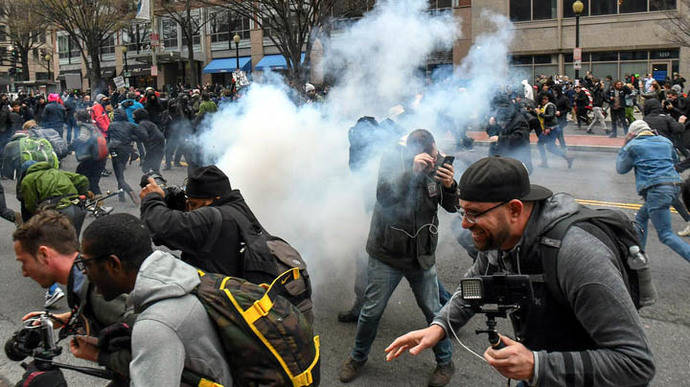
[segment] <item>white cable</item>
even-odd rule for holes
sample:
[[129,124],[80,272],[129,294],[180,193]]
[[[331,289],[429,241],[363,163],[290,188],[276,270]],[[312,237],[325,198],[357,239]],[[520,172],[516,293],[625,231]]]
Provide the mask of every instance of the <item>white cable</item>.
[[[446,320],[449,329],[452,333],[458,343],[466,350],[472,354],[486,363],[488,363],[485,358],[465,345],[459,338],[455,332],[451,324],[450,319],[450,306],[449,308]],[[456,291],[451,297],[451,298],[448,302],[452,307],[452,301],[460,292]]]
[[392,226],[388,226],[392,229],[403,233],[411,239],[415,239],[419,234],[424,227],[429,227],[429,232],[434,235],[438,234],[438,228],[435,224],[431,223],[430,223],[423,225],[418,229],[414,235],[409,234],[408,232],[403,229]]

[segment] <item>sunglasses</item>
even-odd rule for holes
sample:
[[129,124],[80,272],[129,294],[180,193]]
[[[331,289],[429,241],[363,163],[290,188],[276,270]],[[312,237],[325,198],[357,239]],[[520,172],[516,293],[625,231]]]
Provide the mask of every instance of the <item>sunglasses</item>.
[[83,255],[82,254],[78,254],[77,258],[75,259],[74,264],[78,270],[83,271],[81,272],[86,272],[89,264],[94,262],[97,261],[106,259],[110,257],[110,254],[103,255],[87,259],[84,259]]

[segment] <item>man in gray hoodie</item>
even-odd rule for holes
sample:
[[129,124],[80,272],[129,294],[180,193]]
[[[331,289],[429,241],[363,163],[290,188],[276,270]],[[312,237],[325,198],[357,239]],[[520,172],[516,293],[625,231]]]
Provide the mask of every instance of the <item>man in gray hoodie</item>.
[[[511,318],[516,334],[515,340],[502,336],[503,349],[488,348],[483,355],[487,362],[505,377],[522,381],[522,385],[561,386],[645,386],[654,376],[655,368],[648,342],[637,312],[620,272],[614,263],[617,259],[604,242],[577,224],[570,227],[560,242],[558,251],[556,276],[564,301],[551,292],[544,275],[539,282],[538,268],[542,264],[537,250],[548,242],[541,235],[558,221],[578,211],[578,205],[569,194],[554,194],[546,188],[530,184],[526,168],[518,160],[492,157],[479,160],[467,169],[460,180],[460,202],[464,228],[469,229],[479,253],[474,264],[465,275],[466,278],[502,272],[510,274],[529,274],[535,295],[529,306],[512,314]],[[389,361],[408,350],[415,355],[446,337],[454,335],[474,314],[457,294],[442,309],[428,328],[411,332],[395,340],[386,350]]]
[[82,249],[81,264],[90,279],[108,301],[124,293],[130,293],[128,301],[139,314],[133,327],[131,340],[132,358],[130,365],[131,385],[149,387],[183,385],[183,370],[225,386],[232,386],[232,379],[223,348],[214,325],[200,301],[191,293],[200,283],[197,269],[162,251],[152,251],[151,238],[145,226],[138,218],[128,214],[115,214],[97,219],[87,227],[82,238]]

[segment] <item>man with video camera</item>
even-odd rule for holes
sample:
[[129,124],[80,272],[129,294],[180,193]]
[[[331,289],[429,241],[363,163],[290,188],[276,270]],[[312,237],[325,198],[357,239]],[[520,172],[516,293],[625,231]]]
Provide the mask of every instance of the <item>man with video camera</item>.
[[243,214],[254,224],[259,223],[247,205],[239,190],[232,190],[228,177],[215,165],[189,169],[186,187],[186,199],[184,207],[169,204],[173,195],[168,188],[161,187],[152,177],[148,177],[148,184],[144,186],[140,193],[141,203],[141,218],[151,233],[155,244],[182,251],[181,260],[204,271],[235,276],[241,273],[241,263],[240,244],[242,240],[238,226],[233,219],[236,210]]
[[[17,228],[13,235],[16,260],[21,263],[23,276],[31,278],[46,288],[57,282],[67,286],[69,309],[78,311],[87,321],[91,336],[99,336],[104,328],[127,321],[131,316],[126,310],[126,294],[109,301],[105,301],[76,263],[80,256],[77,235],[72,222],[64,215],[52,210],[46,210],[38,213]],[[94,337],[77,336],[70,345],[71,352],[77,357],[99,363],[116,374],[114,381],[120,381],[114,385],[127,385],[130,355],[128,347],[117,351],[98,350],[95,344],[98,340]],[[72,311],[55,315],[54,328],[62,328],[72,316]],[[36,316],[43,312],[32,312],[24,316],[23,320]]]
[[[509,158],[491,157],[479,160],[467,169],[460,179],[460,203],[464,227],[472,232],[473,241],[480,253],[464,278],[484,276],[529,274],[534,297],[510,316],[517,336],[514,340],[501,335],[497,348],[489,347],[484,354],[486,361],[505,377],[521,381],[522,385],[559,386],[598,386],[647,385],[654,375],[655,368],[651,352],[634,303],[618,265],[620,258],[601,237],[608,238],[606,233],[593,229],[587,222],[571,224],[560,241],[541,237],[563,219],[582,211],[571,195],[555,194],[543,187],[530,184],[528,173],[522,162]],[[413,356],[456,333],[474,314],[459,290],[439,313],[428,328],[411,332],[396,339],[386,350],[389,361],[408,350]],[[546,270],[537,275],[547,248],[558,250],[551,258],[555,258],[555,281],[549,283]],[[560,289],[559,295],[553,289]]]

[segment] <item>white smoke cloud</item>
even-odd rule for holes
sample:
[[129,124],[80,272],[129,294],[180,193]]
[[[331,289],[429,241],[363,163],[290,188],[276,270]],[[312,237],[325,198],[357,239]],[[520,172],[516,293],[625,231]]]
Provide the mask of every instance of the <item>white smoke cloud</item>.
[[339,81],[332,89],[324,104],[295,106],[288,96],[287,87],[279,84],[254,84],[239,102],[223,108],[210,119],[210,127],[200,139],[200,145],[229,176],[232,186],[241,190],[250,207],[269,231],[286,239],[300,251],[308,262],[316,289],[320,286],[328,274],[350,268],[366,242],[370,218],[364,207],[374,201],[378,160],[372,160],[362,175],[354,176],[348,168],[348,130],[361,115],[372,115],[381,121],[394,104],[410,105],[416,95],[423,92],[424,96],[417,108],[408,108],[400,124],[407,130],[418,127],[430,129],[439,138],[447,129],[464,127],[487,111],[492,94],[506,83],[509,75],[506,59],[512,34],[509,21],[504,17],[486,13],[481,16],[497,27],[494,32],[478,38],[468,57],[449,78],[427,85],[418,70],[434,50],[451,48],[459,33],[457,22],[450,14],[434,15],[424,11],[429,3],[423,0],[380,1],[376,8],[352,26],[329,40],[322,39],[325,52],[324,64],[327,71],[337,72]]

